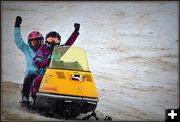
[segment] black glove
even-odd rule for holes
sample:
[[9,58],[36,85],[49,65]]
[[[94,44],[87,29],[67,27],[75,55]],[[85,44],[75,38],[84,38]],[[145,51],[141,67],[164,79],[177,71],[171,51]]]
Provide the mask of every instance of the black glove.
[[19,15],[18,17],[17,15],[15,23],[15,27],[20,27],[21,22],[22,24],[22,19]]
[[80,28],[80,24],[79,23],[75,23],[74,26],[75,30],[73,31],[78,32]]

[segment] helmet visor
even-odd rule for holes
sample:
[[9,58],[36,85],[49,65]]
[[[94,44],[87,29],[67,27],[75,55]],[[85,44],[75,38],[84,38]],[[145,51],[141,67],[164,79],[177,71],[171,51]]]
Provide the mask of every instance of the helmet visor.
[[59,43],[59,39],[56,37],[48,37],[47,40],[47,42],[52,43],[50,42]]
[[30,43],[32,46],[36,46],[39,45],[38,40],[36,39],[34,39],[30,41]]

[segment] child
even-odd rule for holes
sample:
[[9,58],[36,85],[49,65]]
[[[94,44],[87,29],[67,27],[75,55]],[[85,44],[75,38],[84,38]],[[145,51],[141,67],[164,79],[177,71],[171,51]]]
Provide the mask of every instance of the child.
[[42,45],[37,52],[36,55],[33,60],[35,65],[37,66],[38,70],[38,75],[34,80],[32,86],[31,84],[30,92],[32,97],[35,98],[41,82],[44,74],[50,62],[51,56],[54,46],[58,45],[62,46],[71,46],[75,41],[79,34],[79,32],[80,24],[76,23],[74,25],[75,29],[73,33],[72,33],[70,37],[66,42],[65,44],[61,45],[60,45],[61,41],[61,37],[58,33],[54,31],[50,32],[46,35],[45,44],[46,45]]
[[21,102],[23,106],[27,104],[28,103],[29,95],[29,88],[33,81],[37,75],[37,67],[34,65],[33,60],[34,56],[35,56],[38,49],[41,45],[42,41],[43,43],[44,38],[40,32],[36,31],[31,32],[28,37],[28,44],[26,44],[22,38],[21,34],[21,30],[20,26],[22,22],[22,18],[19,16],[17,16],[15,21],[14,34],[14,39],[15,43],[19,49],[23,52],[26,58],[26,69],[24,81],[22,91],[22,102]]

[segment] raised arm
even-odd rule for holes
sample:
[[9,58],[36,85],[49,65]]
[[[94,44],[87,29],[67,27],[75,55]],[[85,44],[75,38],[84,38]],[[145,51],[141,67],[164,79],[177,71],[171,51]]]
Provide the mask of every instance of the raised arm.
[[24,41],[22,38],[21,34],[21,30],[20,26],[22,22],[22,18],[19,16],[16,17],[16,18],[14,30],[14,39],[15,43],[19,49],[23,52],[25,52],[26,49],[27,51],[28,46]]
[[75,23],[74,26],[75,29],[69,38],[66,42],[66,43],[62,45],[69,46],[73,45],[73,44],[77,38],[79,34],[80,24],[79,23]]

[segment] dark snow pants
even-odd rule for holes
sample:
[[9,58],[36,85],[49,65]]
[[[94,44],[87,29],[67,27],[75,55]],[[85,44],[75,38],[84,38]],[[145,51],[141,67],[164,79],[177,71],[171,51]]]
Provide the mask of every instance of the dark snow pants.
[[24,95],[28,100],[29,96],[30,87],[33,81],[37,76],[38,75],[32,74],[31,75],[27,75],[25,76],[23,86],[22,93],[23,97]]

